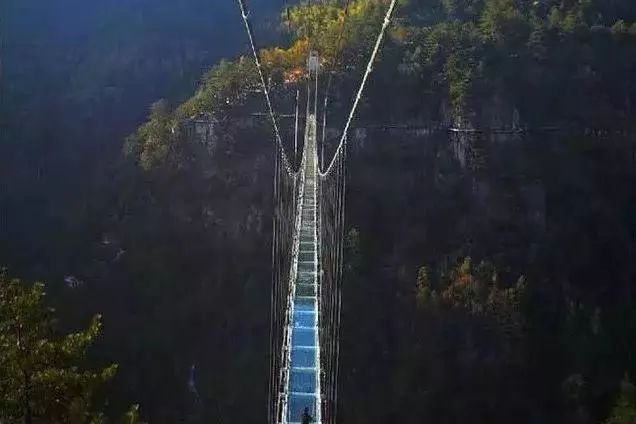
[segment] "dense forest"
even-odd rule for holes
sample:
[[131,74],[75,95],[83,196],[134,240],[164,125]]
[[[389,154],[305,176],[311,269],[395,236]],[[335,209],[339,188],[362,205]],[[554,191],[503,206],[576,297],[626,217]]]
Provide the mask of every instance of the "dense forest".
[[[350,136],[338,421],[352,423],[433,422],[617,424],[636,423],[636,292],[636,23],[636,4],[631,0],[410,0],[400,2]],[[3,53],[0,154],[0,301],[0,422],[147,422],[151,423],[264,422],[267,405],[267,367],[271,272],[271,229],[274,146],[257,78],[235,2],[108,1],[89,6],[69,0],[63,6],[32,0],[3,4],[6,41]],[[321,52],[323,92],[331,80],[326,155],[332,153],[388,4],[383,0],[351,0],[290,4],[250,1],[262,61],[276,110],[292,114],[296,89],[304,89],[304,65],[310,49]],[[293,140],[293,123],[280,119],[285,141]]]

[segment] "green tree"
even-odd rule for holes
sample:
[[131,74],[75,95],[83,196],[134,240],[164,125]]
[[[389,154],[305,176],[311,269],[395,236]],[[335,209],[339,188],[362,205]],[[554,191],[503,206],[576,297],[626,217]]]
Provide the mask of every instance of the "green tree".
[[[106,421],[103,415],[93,408],[94,392],[114,376],[118,366],[113,364],[99,370],[82,369],[80,365],[86,355],[87,350],[99,335],[102,324],[100,315],[96,315],[87,329],[60,337],[55,332],[54,310],[45,306],[43,300],[45,294],[43,284],[38,283],[28,286],[17,279],[9,279],[4,271],[0,271],[0,423],[98,423]],[[129,424],[140,422],[134,406],[123,420]]]
[[144,147],[140,157],[142,166],[146,169],[151,168],[154,164],[162,162],[166,159],[169,153],[171,141],[170,120],[170,112],[166,100],[159,100],[151,105],[148,125],[142,127],[142,133],[145,140]]
[[127,156],[131,156],[138,160],[143,169],[147,170],[152,168],[156,165],[163,162],[168,158],[174,139],[172,135],[173,124],[171,118],[171,114],[167,102],[162,99],[155,102],[151,105],[148,118],[148,122],[143,125],[134,133],[127,138],[124,148],[124,152]]
[[620,392],[619,396],[608,418],[605,422],[605,424],[636,424],[636,388],[632,383],[626,374],[621,383]]
[[418,271],[416,286],[416,297],[417,305],[420,306],[426,305],[431,296],[431,288],[430,284],[429,271],[427,266],[421,266]]
[[517,41],[525,38],[527,30],[526,23],[522,14],[514,0],[487,0],[481,17],[480,24],[481,30],[485,38],[499,43]]
[[483,6],[483,0],[443,0],[442,3],[446,12],[451,19],[465,20],[474,18],[479,12]]

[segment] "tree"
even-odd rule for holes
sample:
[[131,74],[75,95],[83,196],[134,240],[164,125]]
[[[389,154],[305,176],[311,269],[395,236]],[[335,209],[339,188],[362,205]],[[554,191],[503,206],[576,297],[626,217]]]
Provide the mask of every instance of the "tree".
[[164,162],[169,153],[171,141],[170,120],[170,112],[166,101],[162,99],[152,104],[150,110],[149,121],[144,128],[143,132],[145,141],[143,150],[140,157],[142,166],[146,169],[150,169],[157,163]]
[[523,318],[522,303],[527,290],[525,279],[522,275],[514,284],[504,284],[499,281],[497,270],[489,261],[482,261],[474,268],[470,257],[466,257],[448,275],[443,277],[432,286],[441,288],[439,293],[431,288],[431,283],[427,267],[421,267],[418,272],[416,287],[416,299],[419,306],[440,299],[440,304],[448,309],[465,310],[469,315],[478,316],[494,320],[503,333],[510,337],[519,333],[522,325]]
[[444,9],[448,15],[452,19],[467,20],[475,17],[483,6],[483,0],[443,0]]
[[426,304],[429,300],[431,296],[431,288],[430,284],[429,271],[427,266],[421,266],[418,271],[416,287],[416,300],[418,306],[422,306]]
[[514,0],[487,0],[481,17],[480,24],[481,30],[485,38],[500,43],[518,42],[526,37],[527,26],[522,14]]
[[[113,364],[99,370],[82,369],[80,365],[88,349],[99,335],[102,325],[101,316],[95,315],[87,329],[59,337],[55,332],[54,310],[45,306],[43,300],[45,294],[43,284],[38,283],[28,286],[17,279],[9,279],[4,271],[0,271],[0,422],[7,423],[99,423],[105,420],[102,414],[94,410],[92,404],[95,391],[115,375],[118,366]],[[124,419],[129,424],[140,422],[134,406]]]
[[609,417],[605,422],[605,424],[636,424],[636,388],[632,383],[626,374],[621,383],[620,392],[618,399],[613,407]]

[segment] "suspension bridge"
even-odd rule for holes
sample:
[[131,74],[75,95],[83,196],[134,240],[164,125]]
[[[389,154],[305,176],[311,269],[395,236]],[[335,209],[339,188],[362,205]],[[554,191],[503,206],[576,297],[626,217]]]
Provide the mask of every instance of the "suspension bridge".
[[[325,128],[332,72],[324,95],[320,165],[318,158],[317,125],[320,65],[319,52],[312,51],[307,60],[307,101],[305,117],[304,145],[300,162],[296,165],[287,155],[280,133],[262,66],[256,48],[248,10],[244,0],[237,0],[259,76],[262,90],[275,137],[274,205],[272,255],[273,272],[271,297],[268,420],[270,424],[299,424],[307,422],[330,424],[336,423],[338,401],[339,339],[344,246],[347,136],[397,1],[390,0],[385,16],[332,159],[324,167]],[[294,154],[297,150],[298,118],[298,95],[296,98]],[[336,43],[340,44],[344,27],[344,20]],[[348,0],[345,7],[345,20],[349,4]]]

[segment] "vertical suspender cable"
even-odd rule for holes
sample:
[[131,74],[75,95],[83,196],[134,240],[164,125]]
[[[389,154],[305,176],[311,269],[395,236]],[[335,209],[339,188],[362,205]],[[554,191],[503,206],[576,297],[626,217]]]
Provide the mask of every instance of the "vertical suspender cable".
[[323,120],[321,140],[321,152],[320,169],[324,168],[324,158],[325,140],[326,118],[327,102],[327,98],[325,97],[324,107],[323,112]]
[[268,402],[268,414],[271,422],[275,413],[275,404],[274,400],[278,390],[276,382],[276,374],[277,354],[278,334],[276,330],[278,323],[278,292],[277,288],[278,284],[278,273],[276,272],[278,251],[277,246],[277,229],[278,227],[276,210],[278,206],[277,190],[278,184],[278,152],[275,146],[274,151],[274,157],[275,165],[273,191],[273,220],[272,243],[272,289],[270,299],[270,358],[270,376]]
[[299,102],[299,90],[297,87],[296,94],[296,100],[295,119],[295,123],[294,144],[294,160],[295,164],[298,160],[297,158],[298,144],[298,134]]
[[341,299],[341,287],[343,275],[344,257],[345,216],[346,182],[346,166],[347,140],[345,139],[343,146],[341,172],[342,183],[340,203],[340,235],[339,233],[340,245],[339,250],[340,258],[339,275],[337,279],[339,283],[337,290],[337,314],[336,351],[335,355],[336,359],[335,368],[334,406],[334,414],[333,419],[335,423],[337,415],[338,397],[338,386],[337,386],[339,371],[339,356],[340,334],[340,323],[342,302]]
[[319,65],[318,65],[315,72],[315,82],[314,101],[314,116],[318,117],[317,116],[318,111],[317,107],[318,89],[319,69]]

